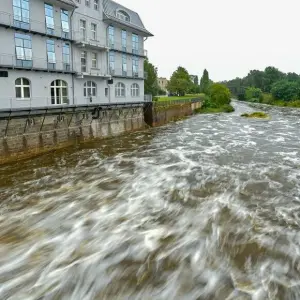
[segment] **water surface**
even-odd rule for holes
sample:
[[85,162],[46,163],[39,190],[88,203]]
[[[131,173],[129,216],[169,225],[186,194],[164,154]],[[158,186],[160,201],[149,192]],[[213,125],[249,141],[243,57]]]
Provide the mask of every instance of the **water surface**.
[[238,103],[234,114],[197,115],[183,121],[158,128],[126,135],[44,155],[29,161],[0,167],[0,299],[22,300],[55,299],[89,300],[118,299],[164,300],[241,299],[300,299],[300,152],[300,111],[291,109],[269,108],[271,121],[244,119],[239,114],[254,111],[248,105]]

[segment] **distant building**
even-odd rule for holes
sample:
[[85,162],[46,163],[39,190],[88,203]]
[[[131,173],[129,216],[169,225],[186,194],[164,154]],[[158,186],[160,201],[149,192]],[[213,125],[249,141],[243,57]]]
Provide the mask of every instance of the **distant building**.
[[166,91],[167,93],[167,88],[168,80],[165,78],[161,77],[159,78],[158,79],[158,84],[161,90]]
[[196,75],[190,75],[190,79],[194,84],[198,85],[199,83],[198,76]]

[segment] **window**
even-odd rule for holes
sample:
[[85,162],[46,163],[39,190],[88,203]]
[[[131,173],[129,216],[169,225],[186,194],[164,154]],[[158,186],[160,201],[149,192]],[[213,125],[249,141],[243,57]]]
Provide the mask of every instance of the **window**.
[[53,6],[45,3],[45,10],[46,26],[47,34],[54,34],[54,15]]
[[109,54],[109,62],[110,74],[112,74],[113,75],[115,71],[115,57],[114,52],[110,51]]
[[139,85],[135,83],[131,85],[131,96],[134,97],[139,97]]
[[32,67],[32,47],[31,36],[17,33],[15,33],[15,37],[16,57],[16,62],[17,66],[26,67]]
[[92,40],[97,40],[97,25],[93,23],[91,23],[91,28]]
[[130,18],[129,15],[124,11],[120,10],[116,12],[116,17],[121,20],[128,22],[130,22]]
[[122,54],[122,74],[123,76],[127,76],[127,56],[126,54]]
[[115,89],[115,96],[118,97],[125,97],[126,93],[125,95],[125,84],[124,84],[120,82],[116,84]]
[[13,3],[14,22],[14,26],[25,29],[29,29],[30,25],[29,24],[30,19],[29,6],[29,0],[14,0]]
[[134,56],[132,58],[133,77],[138,77],[139,62],[139,58]]
[[99,0],[94,0],[94,9],[97,10],[99,9]]
[[90,0],[85,0],[85,5],[88,7],[90,7]]
[[108,97],[108,95],[109,89],[107,88],[105,88],[105,96]]
[[70,45],[68,43],[64,43],[63,46],[63,62],[64,70],[70,70]]
[[62,80],[54,80],[51,84],[51,88],[50,86],[51,92],[51,104],[53,105],[68,104],[68,87],[66,82]]
[[114,28],[113,26],[109,26],[108,30],[109,40],[109,46],[110,48],[114,48]]
[[135,34],[132,34],[132,53],[137,54],[139,53],[139,36]]
[[97,64],[98,66],[97,61],[97,53],[94,53],[93,51],[92,56],[92,68],[97,68]]
[[94,96],[95,98],[96,94],[96,91],[97,87],[95,83],[91,81],[88,81],[84,83],[84,97],[89,97]]
[[87,72],[87,53],[86,51],[82,51],[81,54],[81,71],[83,72]]
[[85,42],[86,38],[86,21],[84,20],[80,20],[80,32],[82,40],[84,40]]
[[69,14],[67,10],[61,9],[61,21],[62,31],[62,35],[64,38],[68,38],[69,36]]
[[47,51],[48,67],[50,69],[55,69],[56,60],[55,49],[55,42],[51,40],[47,40]]
[[122,30],[122,51],[126,51],[127,45],[127,32],[124,30]]
[[17,78],[15,82],[16,98],[20,98],[22,99],[26,98],[30,98],[30,82],[28,79],[24,78]]

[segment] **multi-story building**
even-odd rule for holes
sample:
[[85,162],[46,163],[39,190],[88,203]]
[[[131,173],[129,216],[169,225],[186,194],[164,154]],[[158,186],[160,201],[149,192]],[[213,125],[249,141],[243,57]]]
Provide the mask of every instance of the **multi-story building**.
[[137,13],[111,0],[0,0],[0,108],[37,107],[42,106],[92,104],[114,102],[131,102],[144,100],[144,61],[146,54],[144,47],[144,40],[152,35],[145,27]]
[[159,77],[158,80],[158,84],[161,90],[165,91],[166,92],[167,92],[167,88],[168,82],[167,78],[161,77]]

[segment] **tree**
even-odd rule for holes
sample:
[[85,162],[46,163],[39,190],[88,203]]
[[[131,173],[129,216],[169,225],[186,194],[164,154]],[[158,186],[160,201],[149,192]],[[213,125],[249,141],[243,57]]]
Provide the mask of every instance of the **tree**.
[[291,101],[299,99],[300,93],[300,86],[299,82],[291,82],[286,80],[282,80],[273,84],[271,91],[272,96],[276,99],[281,100],[287,101]]
[[231,94],[229,90],[225,85],[218,83],[213,83],[209,88],[208,92],[208,96],[205,101],[205,107],[217,108],[221,107],[225,105],[229,105],[231,101]]
[[259,102],[262,98],[262,90],[259,88],[251,87],[247,87],[245,91],[245,96],[246,100],[248,100],[252,102]]
[[157,95],[159,90],[158,81],[157,68],[146,59],[145,58],[144,65],[144,70],[147,74],[147,76],[144,82],[144,93],[147,94],[152,94],[150,95],[155,96]]
[[192,81],[191,83],[190,77],[186,69],[182,67],[178,67],[176,71],[173,73],[167,86],[168,91],[179,96],[183,96],[189,91],[192,86]]
[[266,92],[270,92],[273,84],[276,82],[281,80],[284,79],[285,75],[285,74],[277,69],[277,68],[269,66],[269,67],[266,68],[264,72],[264,85],[263,90]]
[[200,81],[200,92],[203,93],[207,94],[209,89],[210,82],[209,78],[209,74],[207,70],[205,69],[203,73],[203,75]]
[[293,72],[294,73],[287,73],[286,75],[286,79],[289,81],[298,81],[300,80],[300,76],[297,74]]

